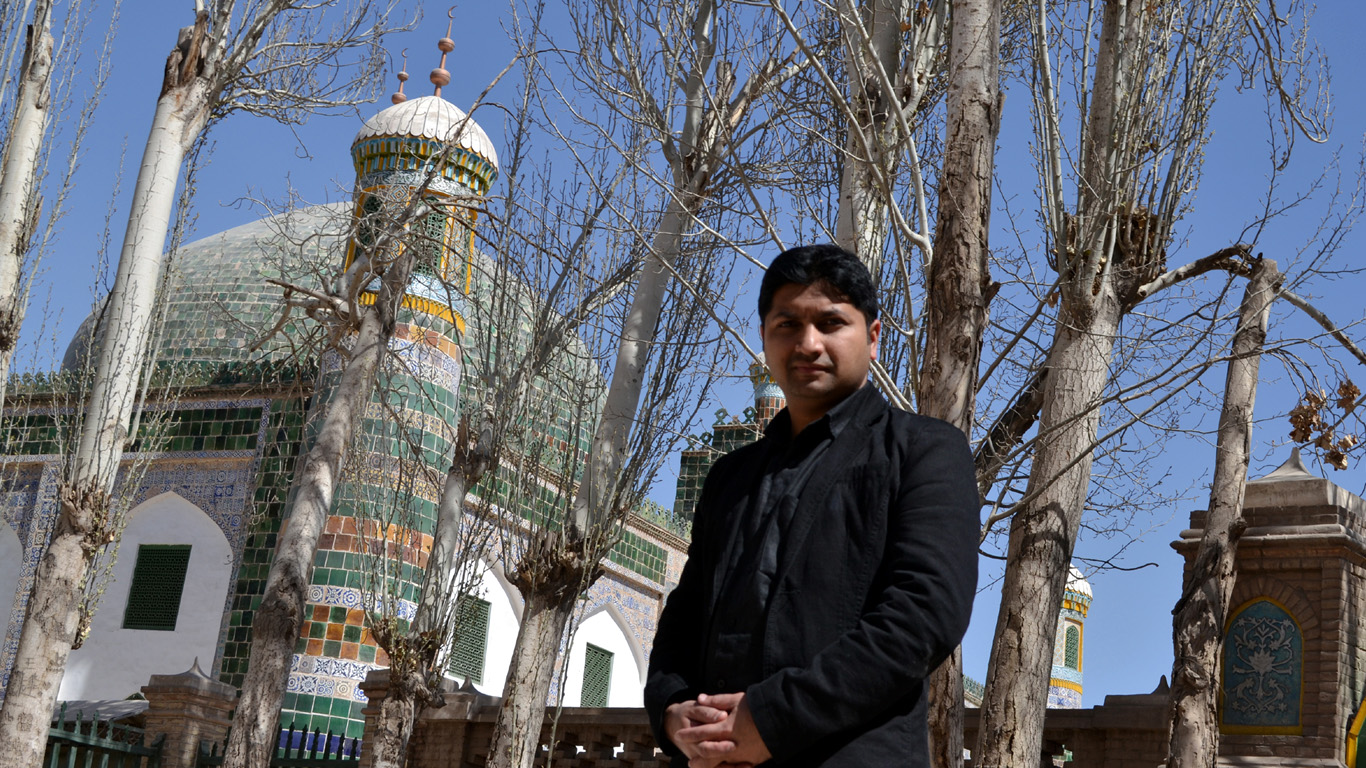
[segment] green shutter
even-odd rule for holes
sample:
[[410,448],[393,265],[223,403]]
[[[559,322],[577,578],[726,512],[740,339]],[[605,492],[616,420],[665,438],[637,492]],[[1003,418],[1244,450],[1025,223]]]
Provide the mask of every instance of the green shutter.
[[581,707],[606,707],[610,688],[613,654],[609,651],[588,643],[586,648],[581,699]]
[[127,629],[175,631],[191,549],[191,545],[140,545],[134,569],[123,625]]
[[1079,629],[1075,626],[1068,626],[1065,635],[1065,657],[1064,662],[1066,667],[1079,670],[1080,638],[1080,634]]
[[451,676],[461,680],[467,678],[474,683],[482,683],[488,637],[491,603],[469,595],[461,596],[457,609],[456,624],[457,639],[452,649],[447,669]]

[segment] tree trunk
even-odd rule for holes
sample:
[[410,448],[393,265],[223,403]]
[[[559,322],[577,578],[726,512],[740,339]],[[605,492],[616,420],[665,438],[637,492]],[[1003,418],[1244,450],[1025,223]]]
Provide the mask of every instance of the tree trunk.
[[590,567],[596,571],[596,560],[591,566],[583,559],[583,540],[559,544],[559,535],[541,530],[519,565],[514,581],[524,599],[524,610],[490,744],[489,768],[530,768],[539,754],[540,735],[545,716],[547,699],[555,670],[555,662],[579,593],[590,585]]
[[401,672],[391,667],[390,672],[388,693],[380,702],[373,729],[367,728],[364,737],[364,748],[372,755],[374,768],[403,768],[407,762],[407,748],[422,706],[428,694],[428,687],[420,669],[411,668]]
[[447,630],[462,631],[459,626],[452,627],[459,600],[451,575],[463,557],[467,563],[471,553],[459,546],[466,491],[477,484],[490,465],[485,438],[472,450],[467,447],[466,431],[462,425],[457,437],[456,456],[448,473],[438,510],[431,554],[428,560],[416,615],[406,637],[396,638],[392,642],[407,644],[408,654],[398,654],[377,635],[391,659],[411,658],[413,668],[399,669],[398,663],[391,667],[389,692],[381,702],[375,731],[366,735],[366,744],[374,756],[374,768],[403,768],[417,719],[425,706],[441,706],[440,694],[432,685],[440,679],[440,670],[435,668],[443,644],[452,634]]
[[902,25],[914,15],[910,0],[871,0],[851,17],[840,13],[845,32],[850,114],[845,141],[834,242],[859,257],[876,277],[880,273],[890,225],[889,206],[894,204],[891,185],[910,136],[904,135],[898,114],[918,104],[929,79],[928,69],[939,54],[943,16],[937,12],[924,19],[917,18],[912,58],[903,69],[901,62],[906,35]]
[[1120,315],[1120,306],[1107,282],[1102,288],[1089,323],[1079,325],[1075,312],[1060,318],[1046,365],[1049,372],[1044,382],[1044,403],[1040,423],[1041,437],[1025,494],[1035,496],[1012,518],[1002,595],[981,712],[979,743],[973,753],[974,765],[989,768],[1036,765],[1041,749],[1050,670],[1059,609],[1091,474],[1091,451],[1100,419],[1099,403],[1108,378],[1108,366]]
[[116,535],[111,516],[111,493],[122,456],[155,313],[159,282],[164,262],[163,250],[174,202],[178,173],[186,152],[207,122],[207,91],[196,77],[182,85],[166,89],[159,99],[137,179],[114,285],[107,301],[100,352],[77,443],[77,452],[60,487],[60,515],[38,568],[0,720],[0,753],[15,765],[38,765],[42,757],[48,726],[67,658],[77,637],[81,597],[92,557]]
[[[675,263],[682,246],[683,229],[690,216],[680,193],[671,197],[624,322],[617,357],[604,408],[587,460],[588,469],[576,495],[564,550],[539,558],[527,557],[519,564],[517,582],[527,604],[515,646],[502,704],[497,716],[489,766],[531,768],[556,656],[575,604],[574,599],[587,585],[583,574],[595,568],[602,553],[594,542],[602,541],[613,522],[617,492],[643,387],[649,352],[661,316],[666,288],[671,275],[665,265]],[[588,557],[592,564],[569,565]]]
[[649,253],[645,259],[638,284],[622,328],[615,364],[603,410],[588,457],[588,469],[574,500],[572,522],[581,536],[591,537],[594,530],[611,523],[620,480],[619,475],[626,462],[631,430],[637,421],[636,414],[644,386],[647,362],[662,312],[666,289],[672,274],[666,266],[676,263],[682,247],[683,231],[691,216],[684,201],[694,199],[686,190],[679,190],[672,195]]
[[[995,145],[999,127],[1000,104],[998,62],[1001,8],[992,0],[962,0],[954,4],[951,20],[944,164],[941,173],[934,256],[929,269],[926,314],[926,344],[917,400],[921,413],[946,420],[971,435],[982,340],[987,326],[990,276],[987,262]],[[961,649],[957,649],[932,673],[929,685],[931,762],[935,768],[955,768],[962,764],[964,695]]]
[[292,657],[301,626],[318,543],[360,414],[373,393],[376,374],[394,332],[396,311],[411,274],[412,259],[405,256],[388,265],[375,304],[364,310],[359,328],[336,387],[325,397],[316,397],[314,409],[321,409],[322,426],[313,445],[304,457],[292,488],[292,503],[277,545],[260,607],[255,610],[248,667],[223,763],[232,768],[267,768],[279,737],[278,722]]
[[1173,663],[1170,713],[1171,731],[1167,763],[1170,768],[1214,768],[1218,754],[1219,734],[1216,710],[1224,627],[1236,577],[1234,565],[1238,540],[1247,523],[1242,516],[1260,359],[1267,331],[1268,318],[1281,278],[1275,261],[1263,258],[1255,267],[1240,306],[1238,326],[1233,341],[1218,432],[1215,466],[1207,516],[1190,580],[1173,611]]
[[29,27],[18,89],[18,103],[11,123],[6,153],[0,175],[0,405],[4,402],[10,366],[25,311],[25,295],[20,283],[22,263],[32,235],[40,205],[34,189],[49,106],[53,47],[50,0],[43,0],[36,5],[33,22]]

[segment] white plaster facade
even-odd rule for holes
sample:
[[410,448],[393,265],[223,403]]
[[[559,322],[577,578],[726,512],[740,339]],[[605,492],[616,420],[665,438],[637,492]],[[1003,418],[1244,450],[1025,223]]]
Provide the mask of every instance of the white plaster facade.
[[523,604],[518,592],[496,567],[481,560],[476,565],[475,590],[476,596],[490,603],[489,627],[485,650],[485,661],[482,682],[473,684],[480,693],[501,697],[510,665],[513,650],[519,627]]
[[[176,494],[167,492],[145,501],[131,511],[120,545],[120,554],[84,645],[70,654],[59,693],[61,700],[122,699],[141,689],[151,675],[187,671],[198,657],[201,668],[210,668],[216,653],[233,564],[232,550],[220,527],[198,507]],[[141,544],[191,545],[190,555],[175,631],[126,630],[122,626],[138,550]]]
[[23,573],[23,547],[16,533],[8,524],[0,520],[0,604],[8,610],[14,603],[16,589]]

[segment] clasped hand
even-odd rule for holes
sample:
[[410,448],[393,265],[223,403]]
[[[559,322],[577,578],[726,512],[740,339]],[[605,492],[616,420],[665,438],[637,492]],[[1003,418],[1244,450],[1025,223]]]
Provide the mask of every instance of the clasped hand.
[[673,742],[689,759],[689,768],[750,768],[769,759],[771,754],[758,732],[747,704],[744,692],[714,695],[700,694],[697,699],[676,703],[666,708],[664,725],[667,734]]

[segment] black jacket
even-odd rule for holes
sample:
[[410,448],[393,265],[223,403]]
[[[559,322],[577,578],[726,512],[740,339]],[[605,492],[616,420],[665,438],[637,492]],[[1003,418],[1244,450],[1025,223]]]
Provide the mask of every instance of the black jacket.
[[[763,631],[761,680],[745,690],[757,727],[773,757],[771,766],[928,766],[925,678],[959,643],[967,627],[976,585],[979,504],[971,455],[964,434],[946,422],[890,408],[880,394],[864,398],[853,420],[828,448],[823,464],[807,483],[783,540]],[[729,543],[736,541],[760,451],[756,443],[719,458],[708,475],[696,511],[688,561],[661,614],[650,661],[644,701],[661,747],[677,756],[662,727],[664,709],[671,703],[695,698],[698,693],[729,693],[722,680],[704,680],[704,650]]]

